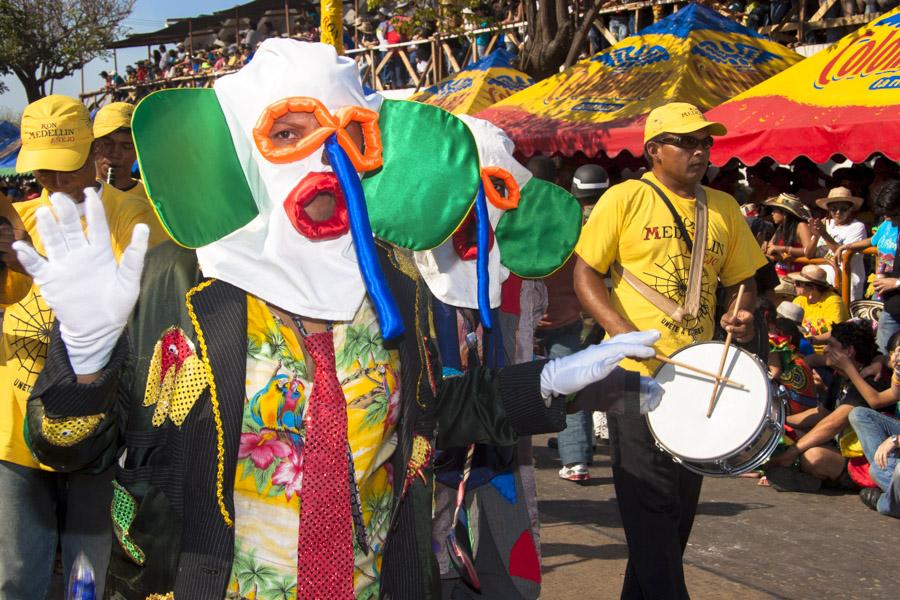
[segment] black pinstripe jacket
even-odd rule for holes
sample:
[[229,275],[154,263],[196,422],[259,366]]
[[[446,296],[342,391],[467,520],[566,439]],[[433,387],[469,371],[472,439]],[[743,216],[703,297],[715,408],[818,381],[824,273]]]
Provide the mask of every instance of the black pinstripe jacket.
[[[234,529],[226,524],[217,497],[218,448],[216,426],[208,388],[199,399],[180,428],[168,421],[158,429],[149,422],[153,407],[142,407],[147,368],[154,346],[163,330],[175,324],[196,338],[181,298],[199,280],[194,253],[166,243],[151,250],[146,260],[141,297],[130,326],[130,337],[121,339],[110,362],[98,379],[89,385],[77,384],[58,334],[55,330],[46,364],[28,404],[28,423],[31,447],[42,462],[61,470],[101,470],[112,464],[127,449],[123,467],[119,469],[116,481],[135,502],[136,511],[118,510],[114,521],[118,523],[107,580],[107,595],[114,598],[140,598],[174,591],[177,599],[223,599],[230,574],[234,548]],[[395,473],[405,473],[415,433],[424,435],[439,447],[462,446],[475,442],[509,446],[519,436],[561,430],[565,425],[563,401],[556,399],[548,410],[540,395],[539,377],[543,362],[518,365],[498,371],[476,369],[461,377],[441,381],[437,354],[428,327],[429,292],[405,254],[380,246],[380,260],[405,322],[406,332],[396,344],[401,360],[401,412],[398,424],[398,446],[392,458]],[[230,516],[234,514],[232,494],[244,403],[247,332],[246,292],[218,280],[196,292],[191,298],[197,321],[204,335],[220,407],[223,436],[222,503]],[[382,599],[387,600],[440,599],[439,576],[431,548],[431,476],[416,481],[401,498],[402,485],[396,485],[390,531],[382,552]],[[45,420],[103,414],[103,418],[87,437],[65,446],[55,445],[43,436]]]

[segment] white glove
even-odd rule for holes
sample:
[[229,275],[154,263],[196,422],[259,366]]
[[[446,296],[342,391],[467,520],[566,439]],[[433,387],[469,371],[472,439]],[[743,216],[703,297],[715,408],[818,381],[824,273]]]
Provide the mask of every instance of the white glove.
[[99,371],[107,364],[138,297],[143,262],[148,243],[149,229],[145,224],[134,225],[130,244],[121,257],[121,264],[116,263],[110,243],[110,234],[102,203],[94,187],[84,189],[87,236],[83,230],[77,208],[70,197],[62,193],[54,193],[49,197],[54,209],[43,207],[36,211],[37,229],[44,244],[46,259],[40,256],[30,244],[20,241],[13,244],[20,262],[40,288],[41,294],[59,322],[61,335],[66,347],[75,374],[90,374]]
[[551,360],[543,368],[541,375],[541,392],[545,400],[553,395],[564,395],[576,392],[590,384],[605,379],[624,357],[641,358],[651,358],[657,353],[652,346],[660,337],[660,333],[655,330],[629,332],[618,335],[597,345],[594,345],[568,356]]
[[651,377],[641,376],[640,383],[639,402],[640,400],[639,412],[643,415],[655,410],[661,402],[665,392],[663,387]]

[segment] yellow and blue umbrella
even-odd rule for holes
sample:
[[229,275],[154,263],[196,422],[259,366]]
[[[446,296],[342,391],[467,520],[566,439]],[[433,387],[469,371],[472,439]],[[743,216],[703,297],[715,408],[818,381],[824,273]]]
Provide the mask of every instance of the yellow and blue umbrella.
[[534,81],[530,76],[513,68],[514,55],[502,48],[495,51],[469,66],[464,70],[414,94],[408,99],[440,107],[454,114],[474,114],[532,85]]
[[546,79],[476,115],[503,128],[523,154],[562,154],[572,156],[578,151],[590,156],[606,155],[612,157],[625,150],[636,156],[642,154],[644,121],[653,108],[671,101],[689,102],[704,110],[718,105],[800,61],[802,56],[701,5],[689,4],[684,8],[608,49],[578,63],[566,71]]

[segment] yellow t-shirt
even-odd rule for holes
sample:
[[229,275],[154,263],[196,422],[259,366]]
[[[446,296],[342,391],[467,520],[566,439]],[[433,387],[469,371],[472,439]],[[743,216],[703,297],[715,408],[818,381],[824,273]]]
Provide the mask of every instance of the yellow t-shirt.
[[[805,296],[798,296],[792,301],[804,309],[803,325],[808,336],[820,335],[829,331],[834,323],[844,322],[850,319],[849,311],[838,294],[829,290],[818,303],[810,304]],[[813,346],[816,353],[820,354],[824,352],[825,344],[817,344]]]
[[[706,187],[709,208],[707,245],[699,313],[694,317],[688,317],[679,325],[610,270],[613,264],[618,263],[649,286],[680,305],[684,304],[690,257],[669,210],[651,187],[637,180],[630,180],[612,187],[600,198],[583,229],[575,250],[579,257],[600,273],[611,272],[612,282],[611,300],[613,308],[639,330],[658,329],[663,335],[656,348],[666,355],[695,341],[709,340],[713,336],[717,282],[729,287],[751,277],[767,262],[747,225],[734,198],[726,193]],[[694,238],[694,200],[680,197],[666,187],[650,172],[642,177],[660,186],[682,218],[689,234]],[[624,361],[622,367],[649,374],[656,368],[656,361]]]
[[[41,296],[40,291],[28,277],[7,269],[3,291],[12,294],[0,299],[0,305],[6,307],[0,341],[0,459],[33,468],[42,467],[33,457],[27,447],[23,435],[27,399],[44,364],[54,317]],[[130,242],[133,226],[139,222],[150,225],[150,247],[167,238],[148,202],[111,186],[103,185],[101,195],[110,229],[112,249],[117,261]],[[14,204],[37,251],[43,255],[44,249],[36,227],[36,210],[42,206],[50,206],[46,189],[39,198]]]
[[149,202],[149,197],[146,190],[146,187],[143,181],[137,178],[137,183],[131,188],[123,192],[122,193],[137,197],[142,199],[146,202]]

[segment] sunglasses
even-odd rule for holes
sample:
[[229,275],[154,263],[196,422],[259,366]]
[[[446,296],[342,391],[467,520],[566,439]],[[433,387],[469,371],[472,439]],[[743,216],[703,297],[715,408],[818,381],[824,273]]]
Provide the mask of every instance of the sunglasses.
[[668,136],[657,138],[655,141],[662,144],[671,145],[686,150],[694,150],[701,148],[708,151],[713,146],[714,142],[713,137],[697,138],[691,136],[667,135]]
[[834,204],[829,204],[827,208],[828,212],[846,212],[852,209],[852,204],[840,204],[832,203]]

